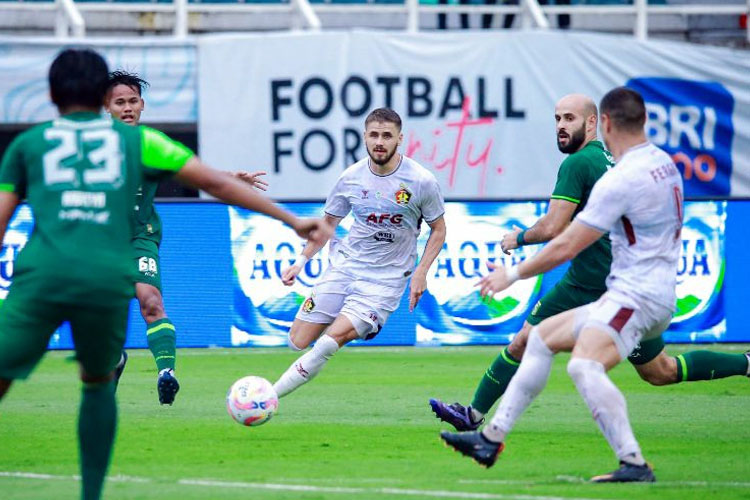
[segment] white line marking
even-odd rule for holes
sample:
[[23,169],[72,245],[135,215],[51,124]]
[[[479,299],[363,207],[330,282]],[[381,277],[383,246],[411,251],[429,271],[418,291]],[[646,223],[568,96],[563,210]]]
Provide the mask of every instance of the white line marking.
[[549,484],[555,481],[522,480],[502,479],[459,479],[457,483],[466,484],[483,484],[506,485],[528,485],[530,486],[537,485]]
[[488,500],[598,500],[591,498],[580,498],[549,496],[523,495],[517,494],[502,494],[440,490],[427,490],[396,488],[368,488],[346,487],[332,487],[282,484],[270,483],[234,482],[194,479],[183,479],[178,481],[179,484],[202,486],[239,488],[254,489],[265,489],[281,491],[293,491],[315,493],[378,494],[400,496],[416,496],[436,498],[450,498]]
[[[437,498],[471,499],[482,500],[599,500],[595,498],[580,498],[549,496],[503,494],[442,490],[427,490],[383,487],[384,488],[335,487],[270,483],[263,483],[209,480],[203,479],[181,479],[176,481],[177,485],[226,488],[262,489],[276,491],[285,491],[305,493],[364,494],[376,494],[388,496],[411,496]],[[0,477],[16,478],[38,480],[67,480],[80,481],[80,475],[55,475],[16,471],[0,471]],[[149,478],[118,475],[108,477],[109,481],[125,483],[149,483],[153,480]]]
[[[177,480],[174,484],[186,486],[259,489],[306,493],[359,494],[372,494],[388,496],[412,496],[419,497],[487,500],[599,500],[591,497],[583,498],[537,495],[488,493],[444,490],[428,490],[386,487],[378,488],[334,486],[316,486],[301,484],[245,482],[187,478]],[[654,483],[643,484],[645,488],[682,486],[708,488],[722,487],[737,488],[750,488],[750,482],[716,481],[658,481]],[[0,471],[0,477],[23,479],[51,481],[59,480],[80,481],[80,475],[56,475],[18,471]],[[493,479],[482,480],[460,479],[458,483],[469,484],[481,484],[549,486],[552,481],[492,480]],[[108,476],[107,481],[122,483],[151,483],[155,481],[151,478],[121,475]],[[582,477],[561,475],[555,477],[554,481],[580,484],[588,481]]]

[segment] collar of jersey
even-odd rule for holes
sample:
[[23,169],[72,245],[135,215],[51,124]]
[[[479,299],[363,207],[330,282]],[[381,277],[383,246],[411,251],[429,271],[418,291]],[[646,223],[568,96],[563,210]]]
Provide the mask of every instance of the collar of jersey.
[[62,119],[76,121],[83,121],[102,117],[103,116],[99,113],[88,111],[79,111],[64,115],[60,117]]
[[74,112],[57,118],[54,121],[55,126],[71,127],[77,129],[83,129],[99,127],[105,124],[111,123],[111,118],[94,112]]
[[624,152],[622,156],[625,156],[625,154],[644,148],[649,146],[651,144],[648,140],[640,144],[633,146],[629,148]]
[[391,172],[387,174],[383,175],[375,173],[372,169],[371,166],[371,158],[368,157],[368,168],[370,172],[374,175],[378,177],[386,177],[392,175],[399,170],[404,158],[404,157],[403,153],[402,155],[401,153],[399,163],[395,169]]

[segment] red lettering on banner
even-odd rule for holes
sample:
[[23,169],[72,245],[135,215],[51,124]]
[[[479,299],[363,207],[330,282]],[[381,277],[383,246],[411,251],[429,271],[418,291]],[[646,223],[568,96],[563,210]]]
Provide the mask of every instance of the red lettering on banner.
[[[490,168],[490,161],[495,140],[491,138],[482,146],[464,138],[468,129],[474,130],[479,127],[487,128],[492,126],[496,120],[489,117],[470,119],[470,112],[471,100],[467,95],[463,100],[461,116],[459,120],[444,123],[444,128],[435,129],[432,133],[434,142],[428,152],[422,139],[411,132],[408,139],[406,148],[406,156],[414,158],[437,171],[448,170],[448,188],[454,187],[457,178],[460,174],[460,167],[464,166],[469,169],[479,168],[478,195],[484,195],[486,191],[487,179],[489,172],[503,174],[503,168],[499,165]],[[438,160],[438,142],[445,130],[455,131],[450,155]],[[475,156],[475,150],[480,152]]]

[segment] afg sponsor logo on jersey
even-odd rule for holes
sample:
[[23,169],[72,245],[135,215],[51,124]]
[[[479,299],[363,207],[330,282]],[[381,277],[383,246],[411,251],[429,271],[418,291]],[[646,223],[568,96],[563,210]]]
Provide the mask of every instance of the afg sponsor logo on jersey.
[[33,220],[31,210],[27,205],[21,205],[10,222],[6,231],[2,246],[0,250],[0,301],[5,299],[12,281],[15,260],[18,254],[28,241],[31,232],[33,227]]
[[636,78],[627,82],[627,86],[641,93],[646,103],[647,117],[646,132],[651,141],[672,155],[674,161],[683,174],[686,196],[705,195],[729,195],[732,170],[732,144],[734,136],[732,117],[734,106],[734,98],[722,84],[715,82],[702,82],[670,78]]
[[726,214],[726,202],[701,202],[686,202],[684,221],[682,232],[682,251],[678,265],[676,310],[672,324],[668,331],[668,341],[687,341],[710,338],[718,341],[725,332],[725,315],[723,299],[723,281],[725,261],[724,252],[724,233]]

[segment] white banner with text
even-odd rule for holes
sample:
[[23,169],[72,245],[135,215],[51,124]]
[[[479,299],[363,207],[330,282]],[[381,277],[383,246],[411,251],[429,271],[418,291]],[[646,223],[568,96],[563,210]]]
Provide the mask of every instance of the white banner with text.
[[547,197],[552,192],[562,155],[556,147],[554,104],[567,93],[585,93],[597,101],[611,88],[625,84],[642,92],[648,106],[647,131],[651,140],[671,153],[684,175],[687,196],[750,196],[750,53],[671,42],[639,42],[630,37],[593,34],[522,32],[413,34],[390,32],[353,31],[344,32],[206,36],[199,39],[199,137],[202,158],[222,169],[267,169],[273,198],[323,199],[343,169],[366,154],[362,138],[365,117],[374,107],[389,106],[402,115],[404,140],[400,150],[436,173],[446,198],[508,198]]

